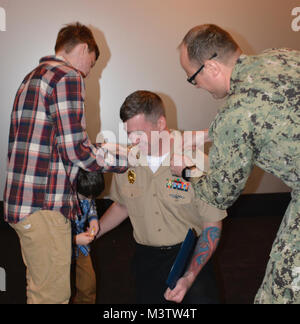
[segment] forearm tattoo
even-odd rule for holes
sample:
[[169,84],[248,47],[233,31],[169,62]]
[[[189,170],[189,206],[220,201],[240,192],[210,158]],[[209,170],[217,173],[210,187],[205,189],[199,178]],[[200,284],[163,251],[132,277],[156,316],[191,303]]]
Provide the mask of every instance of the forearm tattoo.
[[210,257],[213,253],[217,245],[220,238],[221,230],[217,227],[207,227],[202,233],[197,242],[192,258],[191,264],[190,271],[200,271],[201,269],[206,263]]

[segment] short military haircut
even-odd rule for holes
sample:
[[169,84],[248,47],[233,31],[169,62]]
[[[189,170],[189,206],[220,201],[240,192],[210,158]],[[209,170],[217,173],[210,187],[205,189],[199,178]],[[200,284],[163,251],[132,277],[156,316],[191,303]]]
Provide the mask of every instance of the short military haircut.
[[123,122],[125,122],[139,114],[144,114],[146,120],[150,121],[155,124],[161,116],[165,116],[165,111],[163,103],[161,98],[156,94],[152,92],[143,90],[139,90],[129,95],[125,100],[121,107],[120,112],[120,117]]
[[89,52],[95,52],[96,60],[98,59],[100,52],[93,35],[90,29],[78,22],[67,25],[60,30],[57,37],[55,48],[55,52],[64,49],[68,54],[79,44],[84,44],[84,43],[88,45]]
[[217,26],[213,24],[203,24],[205,25],[200,25],[193,28],[187,33],[182,42],[181,45],[184,44],[187,48],[188,56],[190,61],[198,63],[200,65],[202,64],[216,53],[217,55],[216,59],[226,64],[233,53],[235,53],[239,47],[232,37],[228,32]]

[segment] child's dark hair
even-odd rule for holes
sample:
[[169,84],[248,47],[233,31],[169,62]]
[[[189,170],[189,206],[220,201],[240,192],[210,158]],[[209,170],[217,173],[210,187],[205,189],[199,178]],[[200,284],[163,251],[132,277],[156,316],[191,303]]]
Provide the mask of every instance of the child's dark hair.
[[93,171],[89,172],[82,169],[79,169],[79,171],[77,177],[77,192],[81,194],[86,197],[94,199],[98,197],[103,191],[105,187],[105,183],[103,173],[100,171]]

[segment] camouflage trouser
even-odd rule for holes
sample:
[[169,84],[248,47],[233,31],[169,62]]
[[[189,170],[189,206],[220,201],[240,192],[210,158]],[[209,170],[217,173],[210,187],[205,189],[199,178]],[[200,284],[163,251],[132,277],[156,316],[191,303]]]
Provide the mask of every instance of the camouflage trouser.
[[285,214],[272,248],[264,279],[262,284],[255,298],[255,304],[300,304],[300,191],[294,191],[292,194],[292,199]]

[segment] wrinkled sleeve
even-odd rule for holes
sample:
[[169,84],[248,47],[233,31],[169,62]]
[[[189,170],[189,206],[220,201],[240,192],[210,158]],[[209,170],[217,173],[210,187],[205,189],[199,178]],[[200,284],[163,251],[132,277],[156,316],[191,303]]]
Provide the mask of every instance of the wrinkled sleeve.
[[98,220],[98,215],[95,201],[93,200],[91,200],[89,213],[88,214],[88,220],[89,224],[92,220]]
[[83,169],[92,171],[101,169],[96,161],[96,148],[91,144],[86,131],[84,112],[84,83],[80,74],[75,72],[70,72],[58,81],[53,93],[54,103],[51,110],[54,123],[56,127],[56,139],[61,158],[67,163],[71,163]]
[[226,113],[220,113],[212,125],[210,131],[210,135],[213,140],[213,144],[210,150],[209,155],[210,169],[208,173],[199,179],[199,181],[193,184],[196,195],[209,204],[221,209],[225,209],[231,206],[241,193],[245,186],[253,167],[253,158],[254,156],[253,149],[248,142],[253,134],[245,121],[246,119],[237,111],[226,115]]
[[114,174],[112,178],[111,186],[109,195],[110,199],[122,205],[126,205],[125,202],[124,198],[121,192],[121,184],[120,182],[122,175],[120,175]]

